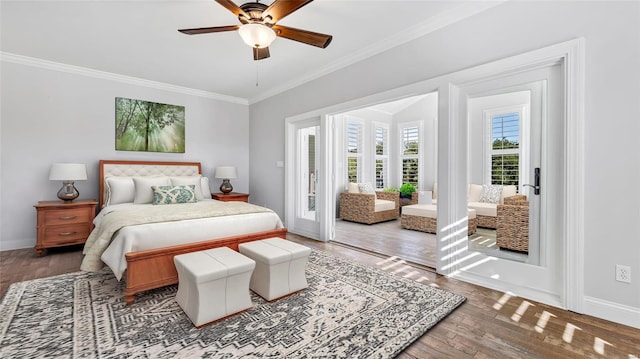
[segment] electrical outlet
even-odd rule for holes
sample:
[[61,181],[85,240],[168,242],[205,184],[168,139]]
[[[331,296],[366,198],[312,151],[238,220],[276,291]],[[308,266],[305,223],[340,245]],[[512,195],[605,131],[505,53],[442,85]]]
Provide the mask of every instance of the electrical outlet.
[[616,265],[616,281],[628,283],[631,283],[631,270],[629,266],[620,265]]

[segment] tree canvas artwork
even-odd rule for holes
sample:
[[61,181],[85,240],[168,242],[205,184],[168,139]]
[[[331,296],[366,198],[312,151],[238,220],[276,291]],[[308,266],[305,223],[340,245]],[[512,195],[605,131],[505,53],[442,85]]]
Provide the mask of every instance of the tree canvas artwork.
[[116,150],[181,153],[185,153],[185,107],[124,98],[116,98]]

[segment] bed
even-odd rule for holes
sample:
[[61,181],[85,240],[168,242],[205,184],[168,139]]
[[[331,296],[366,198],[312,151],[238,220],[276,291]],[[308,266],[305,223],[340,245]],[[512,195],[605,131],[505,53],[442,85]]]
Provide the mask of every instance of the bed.
[[[276,213],[266,208],[240,202],[224,202],[211,199],[207,177],[201,177],[201,166],[199,162],[161,162],[139,161],[101,160],[99,164],[99,206],[101,210],[96,217],[96,226],[85,246],[81,270],[96,270],[106,264],[110,267],[118,279],[125,277],[124,297],[127,304],[133,303],[137,293],[177,283],[178,278],[173,259],[175,255],[226,246],[238,251],[238,244],[273,237],[286,238],[286,230]],[[189,184],[194,193],[203,194],[194,203],[162,205],[154,205],[145,201],[148,193],[139,190],[158,181],[165,181],[169,177],[172,184]],[[199,217],[181,217],[183,212],[191,212],[198,208]],[[112,219],[119,216],[127,220],[116,225]],[[131,184],[134,179],[133,199],[131,199]]]

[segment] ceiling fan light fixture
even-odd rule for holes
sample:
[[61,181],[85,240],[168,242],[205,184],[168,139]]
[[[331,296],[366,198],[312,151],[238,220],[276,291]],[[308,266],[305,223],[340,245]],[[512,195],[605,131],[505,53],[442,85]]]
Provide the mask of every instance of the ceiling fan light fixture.
[[258,23],[249,23],[241,26],[238,30],[241,37],[246,44],[254,48],[263,48],[267,47],[275,40],[276,36],[275,31],[271,28],[265,25]]

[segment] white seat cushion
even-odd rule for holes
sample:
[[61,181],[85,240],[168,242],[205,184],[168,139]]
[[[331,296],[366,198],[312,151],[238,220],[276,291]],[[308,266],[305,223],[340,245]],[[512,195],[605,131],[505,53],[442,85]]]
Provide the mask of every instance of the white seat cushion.
[[418,204],[416,205],[411,205],[403,206],[402,211],[403,214],[431,218],[437,218],[437,209],[436,205],[424,205]]
[[469,202],[467,207],[476,210],[477,215],[487,216],[492,217],[496,217],[497,215],[497,204],[481,202]]
[[396,209],[395,208],[395,202],[393,201],[376,199],[375,202],[375,207],[374,211],[377,212]]
[[[437,205],[423,205],[417,204],[419,205],[410,205],[402,207],[402,213],[407,215],[424,217],[431,218],[437,218]],[[476,218],[476,210],[472,209],[468,209],[468,218],[471,219]]]

